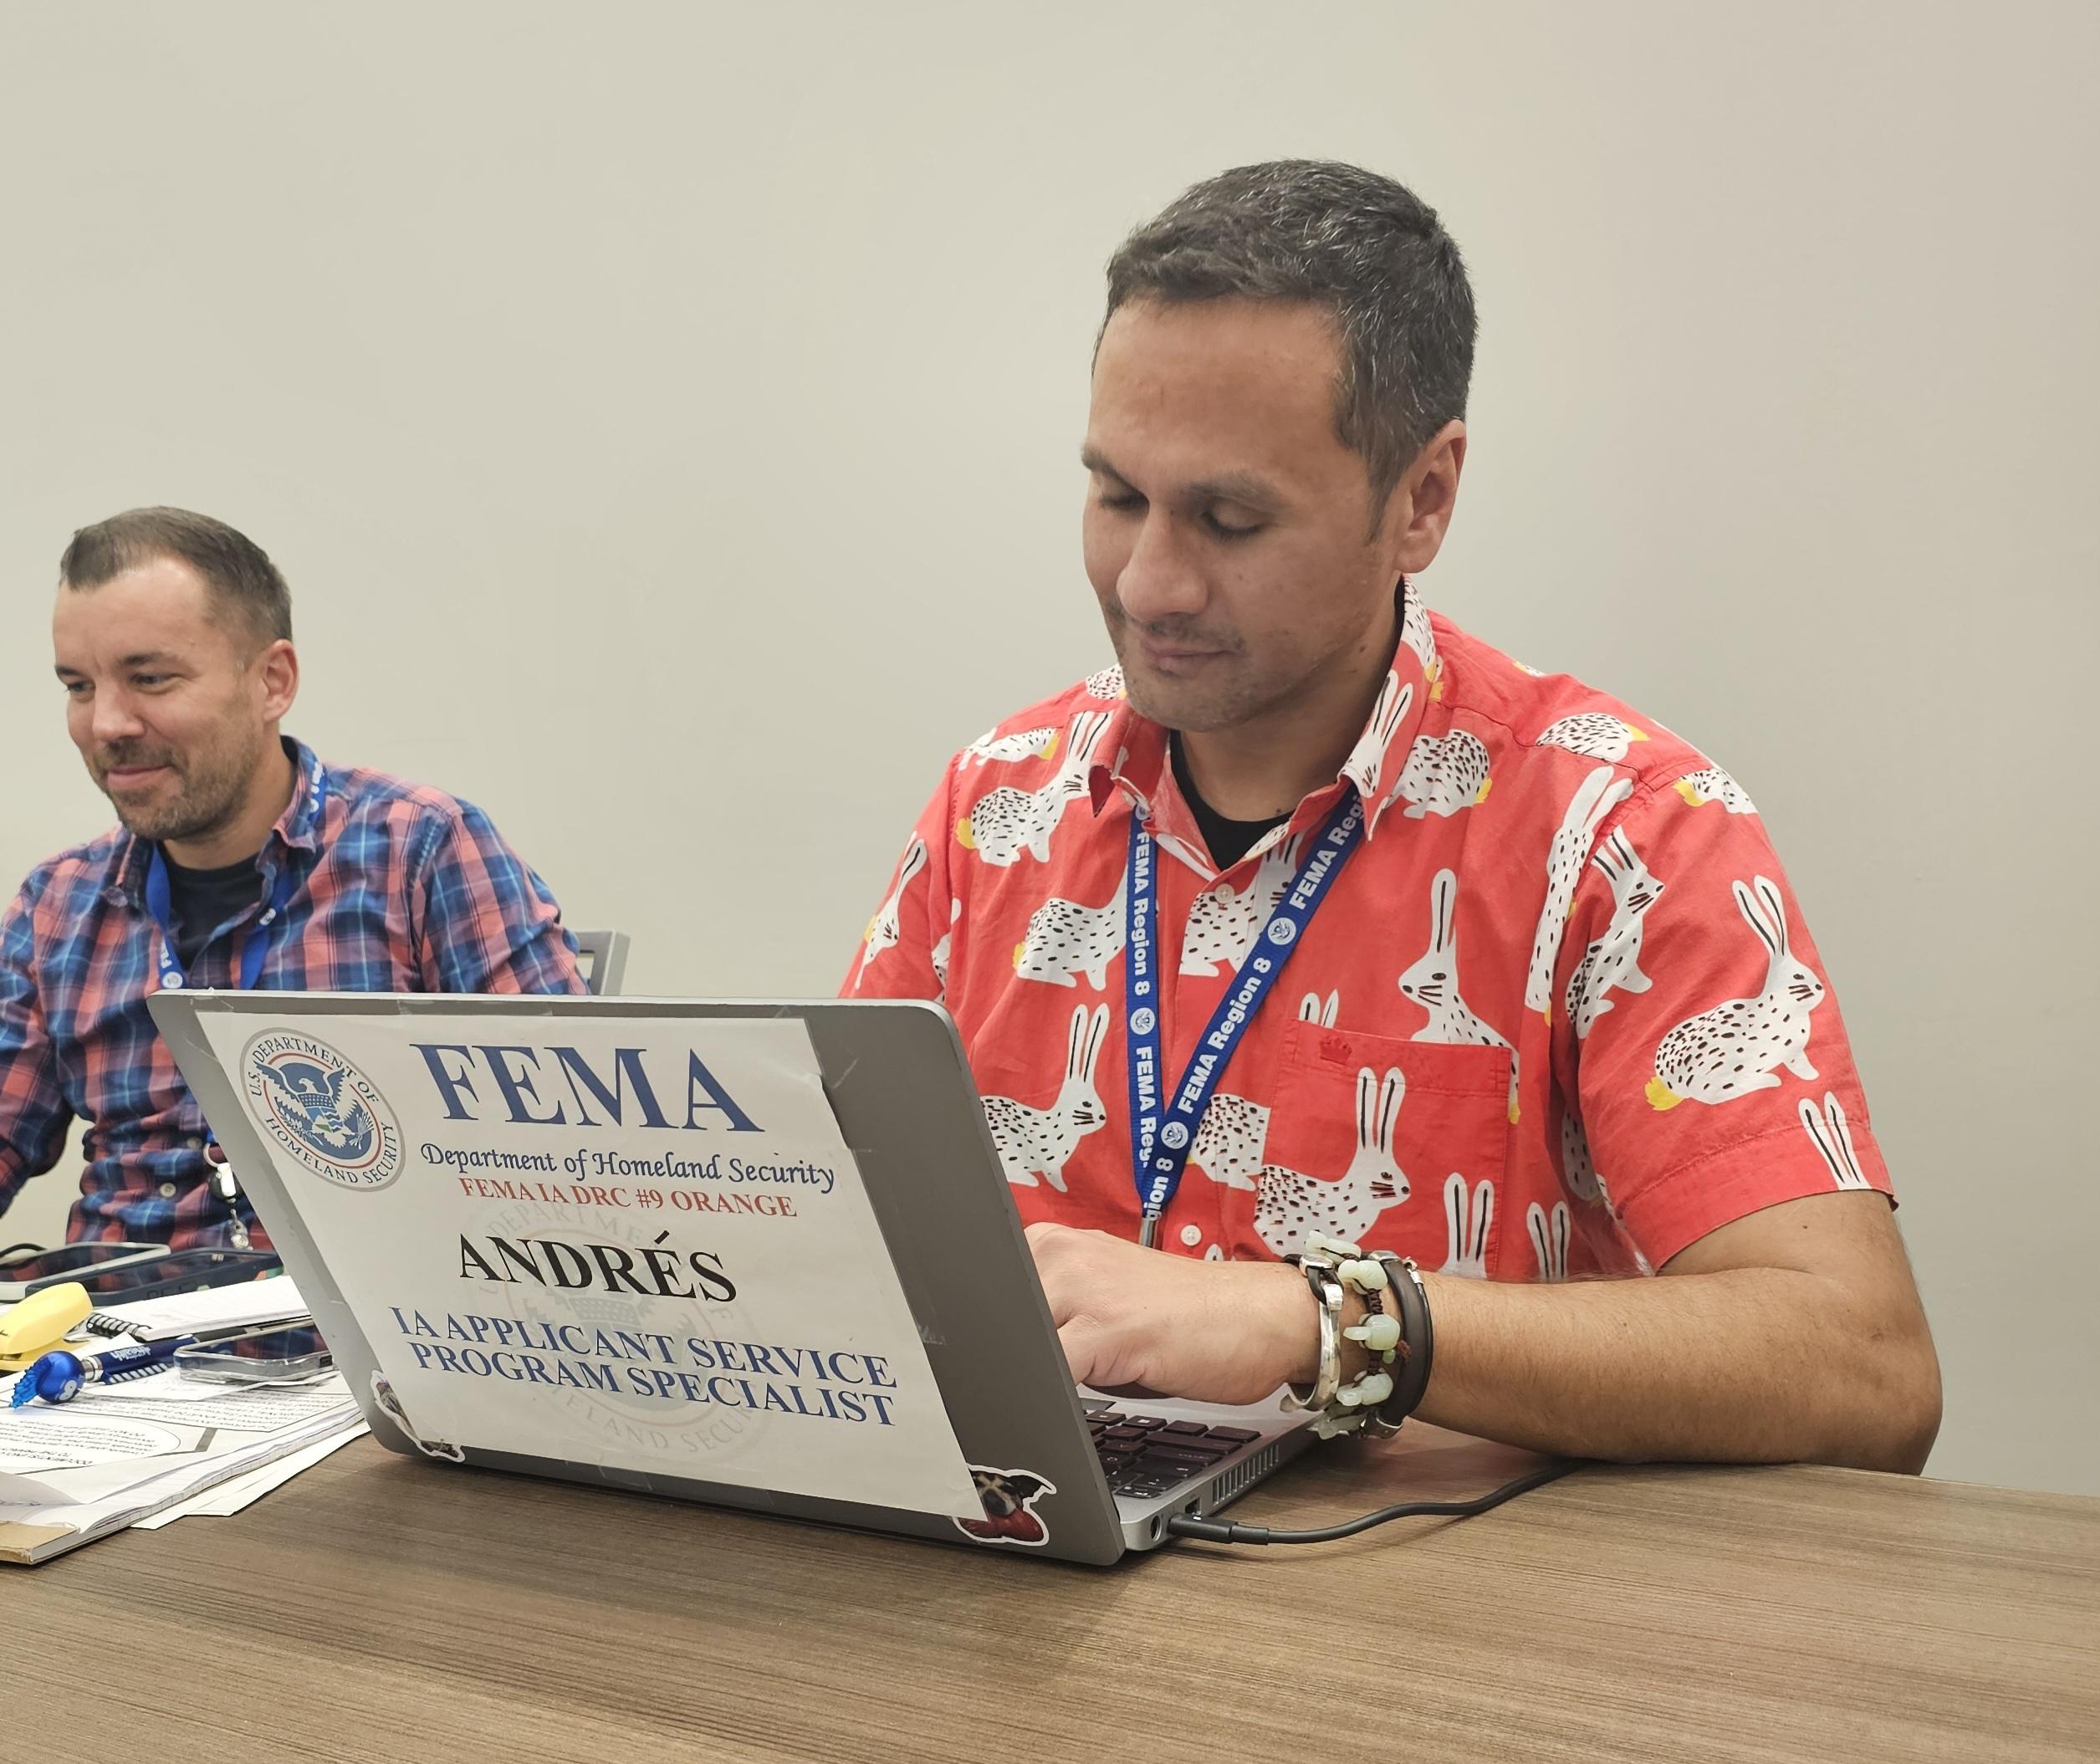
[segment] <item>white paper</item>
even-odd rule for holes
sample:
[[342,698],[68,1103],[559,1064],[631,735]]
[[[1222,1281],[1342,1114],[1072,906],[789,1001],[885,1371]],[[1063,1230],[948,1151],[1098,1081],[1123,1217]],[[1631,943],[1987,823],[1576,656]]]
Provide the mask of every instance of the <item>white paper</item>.
[[136,1522],[136,1529],[156,1529],[181,1516],[230,1516],[368,1432],[367,1426],[360,1421],[299,1450],[228,1480]]
[[92,1419],[40,1404],[0,1413],[0,1470],[13,1475],[99,1464],[112,1460],[153,1456],[185,1449],[182,1437],[168,1428],[117,1418]]
[[55,1471],[37,1479],[0,1476],[0,1525],[18,1523],[69,1532],[82,1542],[126,1525],[231,1479],[241,1476],[341,1432],[355,1411],[345,1408],[272,1433],[250,1433],[224,1427],[190,1432],[197,1449],[187,1454],[110,1461],[75,1470]]
[[212,1436],[201,1430],[186,1435],[186,1445],[177,1452],[144,1457],[118,1457],[74,1467],[57,1469],[23,1476],[0,1476],[0,1499],[8,1502],[46,1506],[70,1505],[103,1500],[144,1485],[166,1475],[188,1471],[209,1454],[202,1449]]
[[340,1374],[324,1380],[290,1388],[208,1387],[202,1398],[187,1392],[181,1399],[166,1400],[159,1393],[161,1380],[151,1381],[150,1389],[134,1383],[88,1389],[69,1407],[102,1419],[122,1418],[196,1427],[222,1428],[251,1433],[273,1432],[305,1424],[333,1414],[355,1414],[354,1400]]
[[262,1129],[277,1173],[368,1341],[404,1431],[442,1456],[458,1447],[971,1517],[983,1511],[853,1160],[825,1097],[805,1026],[800,1020],[361,1015],[331,1019],[321,1040],[254,1017],[205,1014],[202,1025]]

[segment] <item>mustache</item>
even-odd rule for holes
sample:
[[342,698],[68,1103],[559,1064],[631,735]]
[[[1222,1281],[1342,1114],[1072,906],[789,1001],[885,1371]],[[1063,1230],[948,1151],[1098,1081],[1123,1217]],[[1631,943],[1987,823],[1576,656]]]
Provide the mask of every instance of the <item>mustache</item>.
[[98,749],[94,759],[97,775],[105,775],[114,770],[146,766],[173,766],[174,756],[171,751],[153,749],[136,742],[120,742]]
[[1184,646],[1189,649],[1241,653],[1244,647],[1240,637],[1234,631],[1206,629],[1186,616],[1171,616],[1148,622],[1132,619],[1117,600],[1110,598],[1104,605],[1111,626],[1118,630],[1133,630],[1166,645]]

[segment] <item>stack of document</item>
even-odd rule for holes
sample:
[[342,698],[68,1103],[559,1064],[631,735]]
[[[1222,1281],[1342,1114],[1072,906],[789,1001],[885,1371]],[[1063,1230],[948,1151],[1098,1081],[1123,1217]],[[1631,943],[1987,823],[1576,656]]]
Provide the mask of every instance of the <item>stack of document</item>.
[[[0,1407],[0,1562],[35,1563],[128,1526],[182,1511],[230,1513],[365,1430],[355,1402],[340,1376],[292,1388],[234,1387],[196,1381],[172,1372],[105,1387],[91,1387],[69,1404]],[[0,1406],[13,1380],[0,1381]]]

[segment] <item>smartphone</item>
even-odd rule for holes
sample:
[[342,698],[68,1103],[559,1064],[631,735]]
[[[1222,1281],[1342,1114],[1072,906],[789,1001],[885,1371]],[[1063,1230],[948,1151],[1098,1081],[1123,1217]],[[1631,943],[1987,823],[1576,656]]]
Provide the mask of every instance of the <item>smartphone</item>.
[[271,1250],[200,1248],[168,1251],[164,1246],[157,1255],[74,1275],[98,1308],[238,1283],[282,1271],[278,1257]]
[[0,1259],[0,1303],[17,1302],[43,1287],[80,1279],[91,1271],[168,1255],[167,1245],[135,1243],[82,1242],[46,1249],[21,1250]]
[[333,1357],[318,1330],[310,1324],[258,1328],[190,1345],[176,1350],[175,1367],[186,1377],[225,1383],[293,1383],[319,1377],[335,1368]]

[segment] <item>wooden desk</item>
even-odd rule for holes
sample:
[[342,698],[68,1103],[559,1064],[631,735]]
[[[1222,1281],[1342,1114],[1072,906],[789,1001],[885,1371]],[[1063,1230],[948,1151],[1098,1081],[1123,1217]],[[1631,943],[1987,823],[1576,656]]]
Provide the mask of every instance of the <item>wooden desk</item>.
[[[2065,1759],[2100,1756],[2100,1501],[1830,1470],[1592,1470],[1466,1522],[1405,1521],[1337,1546],[1232,1551],[1184,1543],[1106,1572],[883,1538],[401,1460],[363,1440],[238,1516],[114,1537],[38,1568],[0,1574],[0,1608],[18,1633],[125,1638],[129,1647],[88,1657],[67,1715],[13,1714],[0,1727],[0,1758],[81,1761],[602,1759]],[[1319,1525],[1400,1497],[1478,1494],[1530,1462],[1524,1455],[1413,1426],[1391,1446],[1309,1459],[1240,1504],[1248,1522]],[[1307,1710],[1357,1697],[1379,1738],[1361,1751],[1305,1739]],[[124,1684],[104,1680],[123,1652],[154,1665]]]

